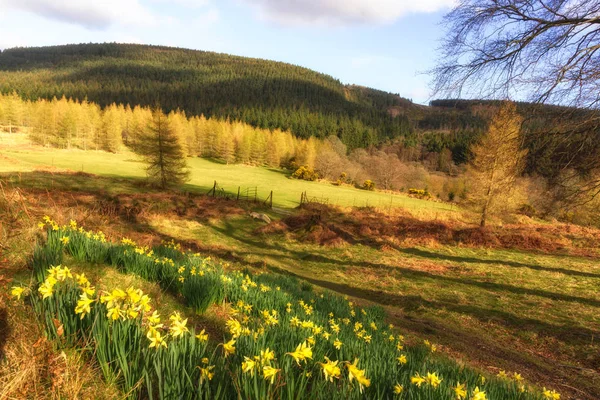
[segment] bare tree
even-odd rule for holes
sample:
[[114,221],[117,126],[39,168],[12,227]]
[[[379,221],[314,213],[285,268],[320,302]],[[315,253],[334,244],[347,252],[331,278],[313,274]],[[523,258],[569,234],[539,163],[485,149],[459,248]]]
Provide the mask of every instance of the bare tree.
[[[434,94],[447,97],[519,98],[541,104],[546,103],[568,106],[557,119],[558,123],[539,128],[536,135],[550,141],[561,142],[553,147],[556,161],[566,172],[557,175],[553,185],[562,186],[570,204],[577,204],[574,198],[593,198],[600,193],[600,179],[596,178],[600,169],[600,147],[593,144],[600,142],[600,113],[598,108],[600,97],[600,0],[460,0],[456,7],[445,17],[447,35],[440,48],[441,57],[433,73]],[[574,174],[587,179],[585,184],[574,187],[568,184],[573,181]],[[586,109],[583,115],[571,106]]]
[[551,102],[581,107],[595,107],[600,99],[600,59],[597,54],[600,49],[600,1],[592,0],[462,0],[445,18],[448,34],[441,47],[442,58],[439,65],[435,70],[435,93],[458,97],[468,93],[481,97],[511,98],[518,94],[528,93],[528,99],[537,102]]

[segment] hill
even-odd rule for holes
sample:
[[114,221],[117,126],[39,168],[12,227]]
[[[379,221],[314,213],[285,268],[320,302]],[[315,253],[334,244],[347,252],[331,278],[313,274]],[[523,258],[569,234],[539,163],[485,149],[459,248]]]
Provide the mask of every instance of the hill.
[[148,106],[158,103],[167,111],[181,109],[189,115],[202,115],[240,120],[262,128],[290,130],[299,137],[338,135],[351,149],[377,144],[386,139],[410,134],[411,128],[408,117],[398,110],[411,110],[419,108],[411,102],[396,95],[353,85],[347,86],[330,76],[286,63],[200,51],[165,47],[122,44],[83,44],[49,47],[8,49],[0,53],[0,91],[5,93],[16,90],[24,97],[33,99],[65,96],[82,100],[86,98],[103,106],[113,103]]
[[[27,99],[62,97],[91,101],[103,107],[113,104],[152,106],[159,104],[167,112],[179,109],[189,116],[200,115],[245,122],[258,128],[287,130],[300,138],[338,136],[350,150],[395,143],[394,151],[403,161],[416,162],[438,158],[445,152],[449,152],[455,165],[465,163],[470,157],[469,148],[485,130],[494,105],[498,102],[477,100],[434,100],[427,106],[418,105],[395,94],[355,85],[345,85],[333,77],[305,68],[280,62],[202,51],[158,46],[108,43],[8,49],[0,53],[0,93],[16,93]],[[600,148],[597,128],[579,124],[580,130],[563,135],[565,129],[557,129],[574,118],[572,110],[551,106],[538,107],[521,102],[520,111],[527,115],[525,145],[529,151],[526,173],[556,180],[566,166],[588,175]],[[403,148],[408,149],[409,157],[403,156]]]

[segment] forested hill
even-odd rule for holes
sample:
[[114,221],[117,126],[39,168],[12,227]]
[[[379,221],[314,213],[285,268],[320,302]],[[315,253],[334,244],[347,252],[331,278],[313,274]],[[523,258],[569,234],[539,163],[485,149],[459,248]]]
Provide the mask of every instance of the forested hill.
[[422,107],[396,95],[359,86],[345,85],[330,76],[290,64],[202,51],[154,46],[123,44],[82,44],[48,47],[7,49],[0,54],[0,91],[6,93],[15,90],[22,96],[30,99],[60,97],[64,96],[82,100],[86,98],[103,106],[114,102],[133,105],[161,105],[167,112],[178,108],[190,115],[206,115],[243,121],[262,128],[278,128],[291,131],[301,138],[336,135],[351,148],[364,147],[382,142],[387,138],[409,136],[416,126],[416,120],[410,117]]

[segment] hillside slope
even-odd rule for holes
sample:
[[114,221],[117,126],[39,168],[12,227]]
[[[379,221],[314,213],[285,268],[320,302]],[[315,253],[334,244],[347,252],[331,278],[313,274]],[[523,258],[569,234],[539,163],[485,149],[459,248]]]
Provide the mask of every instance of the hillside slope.
[[[397,109],[411,111],[420,107],[399,96],[358,86],[347,86],[330,76],[286,63],[227,55],[210,52],[164,47],[122,44],[83,44],[49,47],[8,49],[0,53],[0,92],[18,91],[22,96],[33,99],[65,96],[80,99],[86,98],[103,106],[114,102],[133,105],[153,105],[158,102],[167,111],[179,108],[191,115],[201,114],[241,120],[263,128],[279,128],[291,131],[300,137],[337,135],[352,148],[369,146],[390,138],[410,134],[411,128],[408,117]],[[393,107],[395,117],[388,111]]]

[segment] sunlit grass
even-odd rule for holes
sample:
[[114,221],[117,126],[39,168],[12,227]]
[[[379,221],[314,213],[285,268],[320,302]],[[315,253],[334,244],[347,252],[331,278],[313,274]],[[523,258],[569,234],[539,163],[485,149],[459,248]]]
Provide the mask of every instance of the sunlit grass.
[[[258,199],[266,199],[272,189],[274,193],[273,205],[277,207],[290,208],[298,206],[302,192],[307,192],[308,196],[317,198],[330,203],[343,206],[370,206],[385,209],[400,207],[418,212],[441,213],[456,211],[456,207],[448,204],[421,200],[398,194],[365,191],[348,186],[335,186],[325,182],[312,182],[290,179],[285,171],[276,169],[235,164],[227,165],[200,158],[187,158],[191,174],[190,181],[184,186],[185,190],[206,193],[212,188],[215,180],[229,193],[237,196],[238,186],[243,194],[245,189],[257,187]],[[31,171],[38,167],[66,169],[76,172],[85,172],[107,177],[130,178],[145,178],[144,164],[140,162],[135,154],[128,152],[116,154],[98,151],[62,150],[52,149],[42,150],[37,148],[20,150],[11,146],[0,153],[20,162],[18,164],[0,161],[0,172]]]

